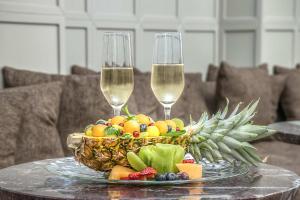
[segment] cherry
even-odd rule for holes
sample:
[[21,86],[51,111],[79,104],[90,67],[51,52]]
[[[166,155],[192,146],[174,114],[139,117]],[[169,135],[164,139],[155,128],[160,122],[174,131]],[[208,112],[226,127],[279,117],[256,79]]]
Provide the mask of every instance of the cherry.
[[133,134],[133,136],[137,138],[138,136],[139,138],[140,133],[138,131],[134,131]]

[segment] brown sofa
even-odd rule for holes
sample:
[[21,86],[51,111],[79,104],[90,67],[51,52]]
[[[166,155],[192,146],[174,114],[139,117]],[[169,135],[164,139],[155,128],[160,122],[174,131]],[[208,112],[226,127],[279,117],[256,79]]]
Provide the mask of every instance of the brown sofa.
[[[65,143],[67,135],[73,132],[82,131],[86,125],[94,122],[100,118],[109,118],[112,110],[99,90],[99,74],[86,68],[78,66],[72,66],[72,75],[54,75],[17,69],[9,67],[2,68],[5,89],[0,92],[0,111],[8,114],[1,117],[0,124],[6,131],[0,130],[0,167],[4,167],[22,162],[46,158],[66,156],[71,155]],[[183,94],[172,109],[172,115],[183,119],[188,122],[190,113],[197,120],[205,110],[211,114],[216,112],[217,108],[224,106],[225,96],[231,100],[230,107],[240,101],[247,103],[254,99],[261,98],[257,116],[254,121],[259,124],[268,124],[283,119],[295,120],[300,118],[297,108],[293,109],[297,104],[300,109],[299,93],[294,94],[292,87],[293,83],[298,81],[298,70],[294,69],[289,72],[270,76],[267,71],[266,65],[254,68],[237,68],[223,62],[219,67],[210,65],[207,77],[211,81],[202,81],[202,75],[198,73],[185,73],[185,88]],[[163,108],[156,100],[150,88],[150,72],[143,73],[135,68],[135,86],[134,91],[128,102],[130,111],[134,113],[144,113],[156,119],[163,119]],[[262,156],[269,156],[268,162],[290,169],[300,174],[300,158],[297,154],[300,150],[300,145],[294,145],[277,141],[271,139],[260,141],[255,144]],[[27,117],[34,110],[38,110],[35,116]],[[57,150],[44,148],[42,146],[53,147]],[[292,106],[287,100],[293,98]],[[39,130],[36,130],[36,123],[39,123]],[[53,99],[50,106],[49,98]],[[51,128],[51,135],[47,130]],[[292,73],[294,77],[290,82]],[[48,88],[47,92],[42,88]]]

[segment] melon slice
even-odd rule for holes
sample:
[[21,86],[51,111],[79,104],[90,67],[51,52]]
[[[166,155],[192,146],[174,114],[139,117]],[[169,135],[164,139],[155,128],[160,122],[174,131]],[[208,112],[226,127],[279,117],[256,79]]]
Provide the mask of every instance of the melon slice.
[[180,163],[176,164],[176,165],[180,172],[184,172],[188,174],[190,179],[197,179],[202,178],[202,165],[198,164],[186,163]]
[[118,165],[117,165],[113,167],[109,177],[108,179],[111,180],[121,180],[123,178],[127,178],[131,173],[135,172],[134,170],[129,168]]

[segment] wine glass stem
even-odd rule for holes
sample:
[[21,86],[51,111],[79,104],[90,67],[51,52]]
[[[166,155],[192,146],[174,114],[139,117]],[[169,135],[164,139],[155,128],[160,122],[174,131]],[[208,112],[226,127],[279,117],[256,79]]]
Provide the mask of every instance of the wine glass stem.
[[120,107],[113,107],[114,116],[120,116],[120,114],[122,106],[118,106]]
[[170,119],[171,109],[171,105],[166,105],[164,106],[165,120],[169,120]]

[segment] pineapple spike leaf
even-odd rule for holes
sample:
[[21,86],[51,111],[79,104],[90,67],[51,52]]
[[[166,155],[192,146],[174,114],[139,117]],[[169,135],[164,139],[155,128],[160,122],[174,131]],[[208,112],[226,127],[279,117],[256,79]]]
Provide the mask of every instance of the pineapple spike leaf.
[[232,112],[228,118],[230,118],[234,116],[235,114],[236,116],[237,110],[238,112],[240,105],[243,103],[241,102],[237,104],[235,108]]
[[226,96],[226,104],[225,108],[224,108],[222,113],[220,117],[220,119],[224,119],[226,116],[228,111],[229,101],[229,100]]

